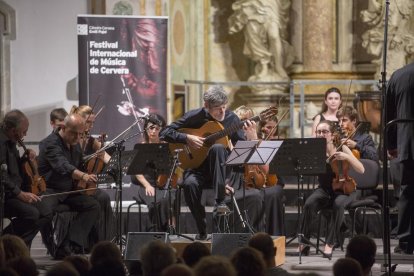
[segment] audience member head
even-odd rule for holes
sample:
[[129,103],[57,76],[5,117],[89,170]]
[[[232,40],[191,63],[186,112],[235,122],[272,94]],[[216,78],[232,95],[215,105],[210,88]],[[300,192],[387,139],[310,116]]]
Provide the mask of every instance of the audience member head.
[[213,256],[207,256],[203,258],[195,265],[194,270],[196,276],[235,276],[238,274],[228,258],[221,256],[217,256],[211,255]]
[[173,249],[170,245],[163,242],[159,240],[155,240],[150,242],[142,248],[141,253],[142,270],[144,276],[149,276],[149,275],[153,276],[160,275],[163,270],[167,267],[173,264],[177,261],[176,255]]
[[4,247],[2,242],[0,239],[0,268],[4,267],[6,262]]
[[251,238],[248,243],[249,246],[257,250],[262,253],[265,262],[268,268],[274,267],[276,265],[275,262],[275,257],[277,249],[274,245],[273,241],[270,235],[266,233],[262,232],[261,232],[254,234]]
[[50,125],[52,126],[53,130],[57,129],[57,128],[62,126],[64,124],[64,120],[67,115],[68,115],[67,111],[63,108],[56,108],[52,110],[50,114]]
[[338,110],[342,105],[342,95],[339,89],[335,87],[332,87],[327,90],[326,91],[324,97],[324,101],[322,104],[322,113],[326,112],[328,109],[329,108]]
[[7,262],[7,267],[11,268],[20,275],[29,276],[35,276],[39,275],[36,265],[33,259],[29,257],[16,257]]
[[79,274],[75,268],[74,269],[73,265],[67,262],[60,262],[53,266],[50,270],[46,272],[46,276],[79,276]]
[[212,118],[220,122],[224,120],[225,115],[225,111],[227,107],[228,99],[227,94],[223,87],[218,85],[215,85],[210,87],[205,91],[203,95],[204,105],[205,110],[209,113]]
[[27,117],[22,111],[15,109],[6,113],[2,123],[2,127],[7,137],[14,142],[16,142],[26,136],[29,126],[29,122]]
[[91,252],[90,259],[89,259],[92,266],[92,267],[96,265],[101,262],[108,260],[114,260],[122,262],[122,255],[117,245],[109,241],[101,241],[94,245]]
[[265,275],[266,267],[262,254],[257,250],[251,247],[242,247],[233,253],[231,258],[231,262],[235,268],[238,276],[260,276]]
[[3,245],[4,250],[5,254],[5,261],[7,262],[10,260],[14,258],[21,257],[30,257],[30,252],[27,246],[23,240],[19,237],[14,235],[6,234],[0,237],[0,241]]
[[355,260],[351,258],[340,258],[334,263],[333,268],[333,272],[334,276],[350,276],[348,275],[357,276],[363,276],[362,268],[360,264]]
[[91,269],[88,275],[91,276],[124,276],[126,275],[125,268],[123,262],[118,260],[112,259],[106,259],[106,260],[99,262],[91,268]]
[[166,268],[162,271],[161,276],[193,276],[195,275],[192,269],[187,266],[188,265],[180,264],[174,264]]
[[145,120],[144,127],[145,132],[144,133],[145,141],[148,143],[154,143],[159,142],[159,133],[162,128],[165,127],[166,123],[164,118],[160,115],[158,114],[152,113],[148,115],[148,119]]
[[359,262],[362,268],[364,275],[369,275],[371,268],[375,261],[376,249],[376,245],[373,239],[365,235],[359,235],[352,238],[348,244],[346,249],[346,253],[345,257],[354,259]]
[[87,276],[91,268],[91,264],[89,261],[89,260],[82,256],[68,256],[64,258],[64,262],[68,262],[69,263],[76,269],[80,276]]
[[0,275],[3,276],[19,276],[19,274],[11,268],[7,267],[2,267],[4,268],[0,268]]
[[210,249],[204,244],[200,242],[193,242],[195,243],[191,243],[184,248],[182,255],[182,257],[185,263],[190,267],[194,267],[197,262],[203,257],[211,255]]
[[234,110],[234,112],[240,119],[241,120],[245,120],[250,118],[254,116],[254,110],[244,105],[242,105],[240,106]]
[[85,121],[80,115],[76,114],[72,114],[65,117],[64,124],[59,131],[59,133],[65,143],[69,145],[75,145],[79,143],[85,132],[86,127],[85,125]]

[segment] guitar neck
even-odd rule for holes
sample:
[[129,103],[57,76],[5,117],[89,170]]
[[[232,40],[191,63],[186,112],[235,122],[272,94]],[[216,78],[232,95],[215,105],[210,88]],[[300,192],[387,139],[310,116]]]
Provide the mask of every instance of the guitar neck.
[[[231,125],[230,127],[226,128],[223,129],[207,136],[206,138],[205,136],[205,144],[212,144],[219,139],[232,134],[243,127],[245,120],[244,120],[240,122],[241,123]],[[248,119],[248,120],[257,122],[258,121],[260,120],[260,116],[258,115],[257,115]]]

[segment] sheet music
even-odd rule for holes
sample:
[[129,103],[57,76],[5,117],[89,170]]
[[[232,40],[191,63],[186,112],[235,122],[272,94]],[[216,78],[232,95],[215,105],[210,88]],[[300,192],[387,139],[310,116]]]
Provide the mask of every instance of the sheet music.
[[269,164],[284,141],[260,141],[256,140],[254,141],[238,141],[226,161],[226,165],[232,165],[255,164],[260,165]]

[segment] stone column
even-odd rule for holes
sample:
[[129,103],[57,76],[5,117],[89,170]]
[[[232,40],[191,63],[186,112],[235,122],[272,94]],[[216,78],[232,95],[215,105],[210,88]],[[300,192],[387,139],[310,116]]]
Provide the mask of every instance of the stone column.
[[333,10],[334,0],[303,0],[303,72],[328,72],[332,71],[333,43]]

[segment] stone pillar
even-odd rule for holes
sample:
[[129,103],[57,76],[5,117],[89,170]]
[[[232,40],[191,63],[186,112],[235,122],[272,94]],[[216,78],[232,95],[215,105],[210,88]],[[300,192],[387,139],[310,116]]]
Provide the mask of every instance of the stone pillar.
[[303,0],[303,72],[328,72],[332,71],[333,45],[333,0]]

